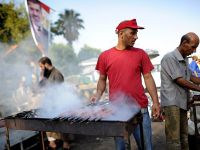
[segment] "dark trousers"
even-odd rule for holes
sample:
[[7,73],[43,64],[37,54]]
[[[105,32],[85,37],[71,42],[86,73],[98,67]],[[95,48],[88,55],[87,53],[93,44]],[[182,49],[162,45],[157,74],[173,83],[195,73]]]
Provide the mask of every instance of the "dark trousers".
[[187,150],[189,149],[188,140],[188,125],[187,114],[187,110],[180,109],[179,107],[175,106],[166,106],[168,107],[164,107],[165,121],[165,132],[166,136],[167,148],[169,150]]

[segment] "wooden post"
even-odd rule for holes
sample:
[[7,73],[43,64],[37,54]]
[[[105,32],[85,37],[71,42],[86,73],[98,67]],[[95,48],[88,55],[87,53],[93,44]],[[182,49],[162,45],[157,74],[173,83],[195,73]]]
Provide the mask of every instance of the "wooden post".
[[125,150],[131,150],[130,136],[130,135],[127,130],[124,134],[125,148]]
[[10,128],[6,127],[6,140],[7,150],[10,150],[10,146],[9,133],[9,129]]
[[39,131],[40,137],[40,141],[42,148],[42,150],[45,150],[44,137],[43,131]]

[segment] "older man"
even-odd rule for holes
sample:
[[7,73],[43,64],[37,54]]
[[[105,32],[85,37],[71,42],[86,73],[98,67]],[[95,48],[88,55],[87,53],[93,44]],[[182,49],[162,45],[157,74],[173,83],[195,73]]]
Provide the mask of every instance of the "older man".
[[199,37],[194,33],[190,32],[182,36],[179,46],[173,51],[169,53],[164,56],[161,62],[161,105],[164,109],[165,117],[165,129],[167,145],[169,150],[188,150],[188,130],[187,113],[189,98],[189,90],[200,91],[200,87],[195,84],[200,84],[200,78],[193,76],[188,66],[187,56],[191,55],[195,51],[199,44]]

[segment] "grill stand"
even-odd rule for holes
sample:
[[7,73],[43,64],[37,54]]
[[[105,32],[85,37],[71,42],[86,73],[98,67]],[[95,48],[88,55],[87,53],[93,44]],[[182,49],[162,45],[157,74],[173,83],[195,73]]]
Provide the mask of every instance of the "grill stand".
[[44,137],[44,132],[43,131],[39,131],[40,137],[40,141],[42,149],[43,150],[45,150]]
[[[125,142],[125,149],[127,150],[131,150],[130,137],[133,131],[134,126],[139,124],[140,128],[141,140],[142,150],[144,150],[144,141],[142,121],[143,120],[142,115],[143,114],[139,113],[135,117],[126,122],[119,122],[113,123],[108,121],[104,121],[102,127],[102,123],[97,122],[82,124],[82,126],[79,125],[81,124],[65,122],[56,122],[48,121],[48,119],[42,119],[42,118],[37,120],[33,118],[34,119],[9,118],[5,118],[6,126],[6,133],[7,149],[10,150],[9,132],[9,128],[13,129],[22,130],[27,130],[40,131],[40,136],[42,149],[45,150],[44,139],[43,132],[49,131],[53,131],[65,133],[79,134],[79,133],[87,135],[95,135],[112,136],[112,137],[116,136],[120,136],[124,138]],[[112,130],[106,130],[110,128]]]
[[[140,138],[141,142],[140,140],[141,144],[141,148],[143,148],[140,150],[145,150],[144,141],[143,126],[143,119],[141,111],[140,113],[136,115],[140,116],[137,118],[137,123],[138,121],[140,131],[141,139]],[[131,133],[128,128],[127,126],[126,131],[124,135],[125,146],[125,150],[131,150],[130,133],[131,135],[132,131]]]
[[127,132],[125,132],[124,134],[124,138],[123,136],[125,143],[125,150],[131,150],[130,137],[129,133]]
[[6,127],[6,142],[7,150],[10,150],[10,146],[9,133],[9,129],[10,128]]

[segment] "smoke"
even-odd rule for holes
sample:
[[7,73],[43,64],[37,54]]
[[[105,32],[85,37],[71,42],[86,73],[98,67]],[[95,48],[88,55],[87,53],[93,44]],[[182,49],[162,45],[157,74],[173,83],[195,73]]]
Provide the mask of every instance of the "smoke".
[[62,113],[68,111],[76,110],[83,106],[84,106],[86,101],[82,98],[79,97],[76,89],[71,85],[67,83],[63,83],[63,84],[56,85],[52,85],[44,89],[43,90],[44,93],[43,93],[39,102],[38,107],[39,108],[38,113],[37,112],[38,117],[47,118],[51,118],[59,116]]
[[[33,57],[29,54],[28,53],[31,48],[33,49],[31,46],[30,42],[33,42],[30,37],[29,37],[19,44],[18,45],[14,45],[12,46],[0,43],[0,76],[0,117],[4,117],[23,110],[28,109],[30,101],[30,99],[32,88],[37,80],[37,67]],[[30,46],[27,50],[27,45],[29,45]]]
[[132,98],[129,97],[131,96],[126,96],[123,94],[117,95],[118,98],[113,101],[114,102],[110,101],[103,100],[99,102],[95,103],[89,103],[82,98],[78,97],[78,93],[77,95],[76,90],[70,85],[65,83],[61,85],[57,85],[46,88],[41,98],[38,106],[39,110],[37,112],[37,117],[40,118],[58,118],[56,117],[65,118],[70,118],[73,120],[79,119],[84,121],[85,120],[98,120],[121,121],[127,121],[138,113],[140,109],[140,107],[136,101]]
[[110,108],[113,112],[112,114],[104,118],[104,120],[122,121],[126,121],[132,117],[139,112],[140,108],[140,106],[135,99],[131,96],[129,96],[121,92],[118,92],[120,93],[116,93],[113,97],[115,98],[115,101],[112,102],[110,106],[112,108]]
[[[72,85],[67,83],[57,86],[48,87],[45,89],[41,89],[38,87],[39,79],[39,74],[40,74],[38,62],[41,56],[40,50],[37,50],[31,37],[29,37],[19,44],[13,48],[5,44],[0,43],[0,79],[1,77],[0,84],[0,117],[4,117],[24,111],[35,109],[40,109],[40,117],[52,117],[57,115],[63,111],[70,109],[75,108],[81,105],[85,100],[79,98],[78,94]],[[27,49],[27,45],[29,46]]]
[[[136,101],[130,97],[120,93],[117,94],[114,102],[105,103],[105,105],[98,105],[91,107],[87,107],[88,101],[82,97],[79,97],[78,89],[72,85],[66,82],[60,85],[56,85],[48,87],[44,89],[40,89],[38,86],[39,78],[39,71],[38,60],[41,56],[40,52],[37,53],[40,55],[34,56],[30,52],[31,47],[30,42],[34,44],[32,40],[26,39],[21,43],[14,49],[8,52],[9,47],[6,45],[0,44],[1,51],[0,52],[0,79],[0,108],[1,116],[5,117],[9,115],[18,113],[24,111],[34,109],[38,109],[38,117],[46,118],[50,118],[57,117],[65,112],[78,112],[82,110],[86,110],[86,114],[99,117],[104,120],[116,120],[121,121],[129,119],[133,116],[138,112],[140,108]],[[105,112],[102,117],[101,111],[108,110],[109,113]],[[27,51],[27,45],[30,46]]]

